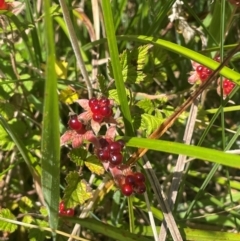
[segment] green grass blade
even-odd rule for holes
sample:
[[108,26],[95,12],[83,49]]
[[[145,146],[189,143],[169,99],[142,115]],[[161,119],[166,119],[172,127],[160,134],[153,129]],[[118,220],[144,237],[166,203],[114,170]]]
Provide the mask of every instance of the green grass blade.
[[[169,41],[164,40],[156,38],[140,35],[139,36],[133,35],[126,35],[124,36],[119,36],[118,38],[120,39],[139,42],[146,43],[144,44],[149,43],[160,46],[169,51],[174,52],[183,56],[189,59],[191,59],[213,70],[217,69],[218,65],[220,64],[211,59],[195,51],[191,50],[187,48],[171,42]],[[231,80],[237,84],[240,85],[240,74],[230,69],[230,68],[225,67],[221,69],[220,74]]]
[[0,113],[0,123],[4,129],[8,134],[11,138],[17,147],[22,156],[23,159],[27,165],[34,179],[40,183],[40,174],[33,168],[33,164],[29,155],[30,155],[28,151],[25,146],[21,140],[17,135],[11,128],[11,127],[3,117]]
[[214,150],[207,148],[195,146],[191,146],[180,143],[173,142],[160,140],[156,140],[140,138],[125,138],[127,137],[123,138],[127,141],[126,145],[128,146],[142,148],[146,148],[150,150],[154,150],[159,151],[176,154],[180,154],[188,156],[193,157],[212,162],[232,167],[239,168],[240,168],[240,159],[238,155],[235,155],[222,152],[223,151]]
[[[53,28],[52,19],[50,13],[50,1],[46,0],[44,2],[44,8],[45,16],[44,14],[45,28],[45,36],[47,49],[46,78],[45,85],[44,102],[43,121],[42,144],[42,187],[45,200],[49,216],[49,224],[52,229],[57,229],[58,225],[58,214],[59,192],[59,187],[60,181],[59,177],[60,169],[60,153],[59,112],[58,106],[57,85],[57,77],[55,71],[55,48]],[[56,234],[53,234],[54,239]]]
[[108,45],[109,49],[114,77],[118,95],[119,97],[121,108],[122,113],[125,126],[125,130],[127,134],[127,135],[132,136],[134,135],[134,130],[133,128],[131,115],[128,103],[127,97],[123,80],[121,64],[120,65],[119,54],[116,39],[112,13],[110,1],[103,0],[102,3],[103,14],[106,32]]

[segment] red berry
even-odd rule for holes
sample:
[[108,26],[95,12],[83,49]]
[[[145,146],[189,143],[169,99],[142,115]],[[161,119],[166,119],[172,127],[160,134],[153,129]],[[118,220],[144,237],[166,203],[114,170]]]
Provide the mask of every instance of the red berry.
[[102,149],[103,148],[104,148],[108,146],[109,144],[107,140],[103,138],[101,138],[99,139],[99,143]]
[[103,121],[104,117],[102,115],[97,113],[93,113],[92,119],[97,122],[100,123]]
[[135,186],[136,182],[135,176],[133,175],[129,175],[125,177],[125,183],[130,185]]
[[121,153],[119,152],[112,152],[114,153],[110,153],[110,157],[109,161],[112,166],[117,166],[122,163],[123,157]]
[[111,142],[108,147],[110,152],[121,152],[122,148],[121,144],[118,142]]
[[128,196],[129,196],[133,193],[133,189],[132,185],[128,184],[123,184],[121,187],[121,191],[123,195]]
[[142,182],[141,183],[145,182],[145,176],[140,172],[136,172],[135,174],[134,172],[134,175],[136,182],[140,182],[138,183]]
[[99,100],[99,104],[102,106],[109,106],[110,104],[110,103],[109,99],[105,97],[101,97]]
[[102,116],[106,117],[110,117],[112,114],[112,109],[108,106],[101,106],[99,112]]
[[229,95],[235,86],[235,83],[234,83],[227,79],[224,79],[223,82],[223,91],[224,95]]
[[196,70],[198,74],[202,73],[204,67],[202,65],[198,65],[196,69]]
[[65,211],[65,206],[63,201],[62,200],[59,204],[59,212],[63,211],[64,209]]
[[138,194],[143,194],[146,190],[146,185],[143,183],[139,183],[134,189],[134,191]]
[[209,75],[212,74],[212,70],[207,68],[205,69],[205,73]]
[[121,150],[124,148],[125,144],[126,143],[122,140],[118,140],[117,142],[121,145]]
[[220,56],[216,56],[215,58],[214,56],[214,60],[218,62],[222,61],[221,60]]
[[91,111],[96,114],[98,114],[96,113],[100,114],[100,110],[101,106],[99,104],[95,104],[97,105],[93,105],[91,108]]
[[91,108],[96,105],[98,105],[99,102],[97,98],[92,98],[90,99],[88,104],[90,108]]
[[59,210],[58,214],[59,212],[59,215],[64,216],[66,216],[66,210],[61,210],[63,211]]
[[70,208],[66,210],[66,216],[74,216],[74,209]]
[[79,134],[85,134],[87,130],[86,131],[86,126],[84,125],[82,125],[82,128],[78,130],[75,131]]
[[204,73],[199,74],[199,76],[200,80],[204,82],[204,81],[208,79],[209,75],[208,74],[203,72]]
[[82,123],[79,121],[77,116],[75,115],[73,116],[71,116],[68,122],[69,127],[74,130],[80,130],[82,127]]
[[97,154],[99,159],[102,161],[108,161],[110,157],[110,154],[108,149],[104,148],[105,149],[99,149],[98,154]]

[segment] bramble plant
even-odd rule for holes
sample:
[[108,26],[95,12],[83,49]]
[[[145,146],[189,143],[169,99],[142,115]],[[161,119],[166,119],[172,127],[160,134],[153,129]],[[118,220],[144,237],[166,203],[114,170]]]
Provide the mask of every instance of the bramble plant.
[[238,201],[240,197],[239,163],[239,117],[240,51],[239,0],[193,1],[170,0],[166,1],[118,0],[85,1],[45,0],[29,1],[0,0],[0,56],[0,240],[60,241],[86,240],[155,241],[175,240],[239,240],[239,226]]

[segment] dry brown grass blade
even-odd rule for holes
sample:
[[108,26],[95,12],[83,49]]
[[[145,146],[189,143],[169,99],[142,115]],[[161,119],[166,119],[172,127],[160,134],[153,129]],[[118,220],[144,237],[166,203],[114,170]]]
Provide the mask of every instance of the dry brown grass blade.
[[[161,124],[161,126],[154,131],[148,138],[151,139],[157,139],[161,137],[173,124],[176,120],[193,102],[212,82],[217,76],[221,69],[226,65],[227,65],[231,58],[236,52],[240,50],[240,44],[238,44],[228,55],[215,71],[211,74],[207,80],[201,85],[199,87],[181,106],[177,108],[175,112]],[[140,148],[131,156],[127,162],[128,166],[133,164],[148,151],[148,149],[142,148]]]

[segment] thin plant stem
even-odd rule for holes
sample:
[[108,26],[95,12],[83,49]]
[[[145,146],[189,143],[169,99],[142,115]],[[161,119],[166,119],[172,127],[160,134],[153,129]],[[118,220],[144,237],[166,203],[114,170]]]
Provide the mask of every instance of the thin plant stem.
[[93,93],[92,86],[88,76],[88,72],[87,72],[79,46],[78,42],[73,26],[68,10],[64,0],[59,0],[59,2],[62,8],[63,16],[67,26],[69,34],[71,44],[77,60],[78,65],[80,69],[86,84],[88,92],[88,95],[89,99],[92,97]]

